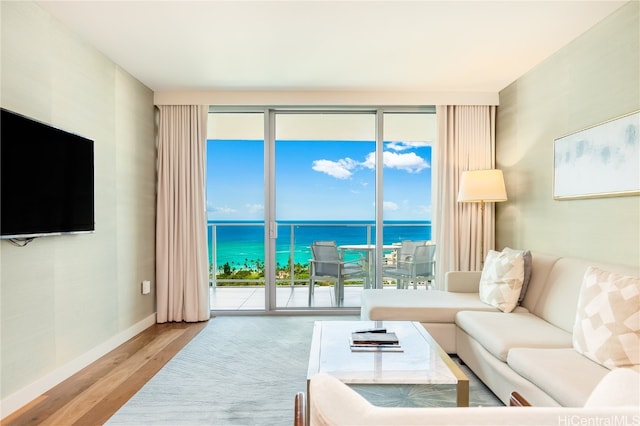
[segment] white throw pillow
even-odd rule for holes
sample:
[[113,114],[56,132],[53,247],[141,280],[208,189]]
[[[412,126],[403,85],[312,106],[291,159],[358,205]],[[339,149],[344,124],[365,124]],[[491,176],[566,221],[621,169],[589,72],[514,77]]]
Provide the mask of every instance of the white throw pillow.
[[524,264],[523,253],[515,251],[505,252],[499,252],[492,250],[487,255],[481,276],[479,288],[480,298],[484,303],[494,306],[504,312],[510,312],[516,307],[523,283],[524,279]]
[[522,288],[518,300],[518,304],[521,304],[526,294],[529,283],[531,277],[532,263],[532,253],[528,250],[517,250],[506,247],[502,250],[507,253],[516,252],[520,252],[523,254],[524,268],[524,276]]
[[640,364],[640,278],[625,276],[590,266],[585,273],[579,297],[575,324],[573,330],[573,346],[578,352],[610,369],[618,367],[626,367]]

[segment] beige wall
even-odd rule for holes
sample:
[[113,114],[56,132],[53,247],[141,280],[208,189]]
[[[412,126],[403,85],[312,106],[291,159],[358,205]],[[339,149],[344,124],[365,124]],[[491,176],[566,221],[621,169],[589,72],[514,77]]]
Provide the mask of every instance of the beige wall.
[[509,201],[497,205],[496,244],[498,248],[506,246],[529,249],[550,254],[567,255],[637,266],[640,262],[640,200],[638,196],[560,201],[553,199],[552,191],[553,173],[553,143],[554,139],[636,110],[640,109],[640,2],[632,1],[500,92],[500,103],[497,120],[497,166],[504,169]]
[[[155,150],[153,93],[85,42],[79,39],[33,2],[3,2],[1,6],[1,103],[3,107],[82,135],[95,141],[95,183],[96,233],[87,235],[41,237],[24,247],[15,247],[5,240],[0,241],[1,271],[1,395],[3,400],[55,371],[92,352],[123,332],[153,316],[155,309],[155,294],[141,296],[140,283],[145,279],[155,282]],[[26,164],[24,173],[38,173]]]

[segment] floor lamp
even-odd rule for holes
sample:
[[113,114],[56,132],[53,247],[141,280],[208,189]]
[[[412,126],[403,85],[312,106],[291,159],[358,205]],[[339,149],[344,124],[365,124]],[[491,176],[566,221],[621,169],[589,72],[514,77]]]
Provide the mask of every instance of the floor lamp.
[[484,265],[484,206],[485,202],[502,202],[507,200],[507,196],[502,171],[497,169],[492,169],[488,170],[463,171],[461,177],[457,201],[465,203],[480,203],[481,219],[481,266]]

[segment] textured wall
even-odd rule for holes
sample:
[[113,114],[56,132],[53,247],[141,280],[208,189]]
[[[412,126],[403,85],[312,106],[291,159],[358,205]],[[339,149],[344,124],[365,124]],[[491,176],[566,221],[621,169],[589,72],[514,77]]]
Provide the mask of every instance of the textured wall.
[[575,256],[635,266],[640,263],[640,200],[639,196],[561,201],[553,200],[553,145],[554,139],[619,116],[640,109],[640,3],[633,0],[500,92],[500,103],[497,120],[497,165],[504,170],[509,201],[497,205],[496,248],[507,246],[530,249],[551,254]]
[[[88,235],[40,237],[25,247],[15,247],[5,240],[0,241],[1,269],[1,390],[3,399],[91,350],[155,312],[155,295],[140,295],[140,282],[144,279],[155,280],[155,149],[153,93],[89,45],[78,38],[33,2],[1,2],[1,103],[3,107],[95,140],[95,183],[96,233]],[[26,165],[24,173],[39,173]]]

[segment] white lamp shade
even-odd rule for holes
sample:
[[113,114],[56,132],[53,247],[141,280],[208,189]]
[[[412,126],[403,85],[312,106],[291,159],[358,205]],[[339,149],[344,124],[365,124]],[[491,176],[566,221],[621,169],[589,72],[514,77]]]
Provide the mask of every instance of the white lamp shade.
[[462,173],[457,201],[460,202],[500,202],[508,200],[502,171],[497,169],[491,169],[489,170],[482,170],[466,171]]

